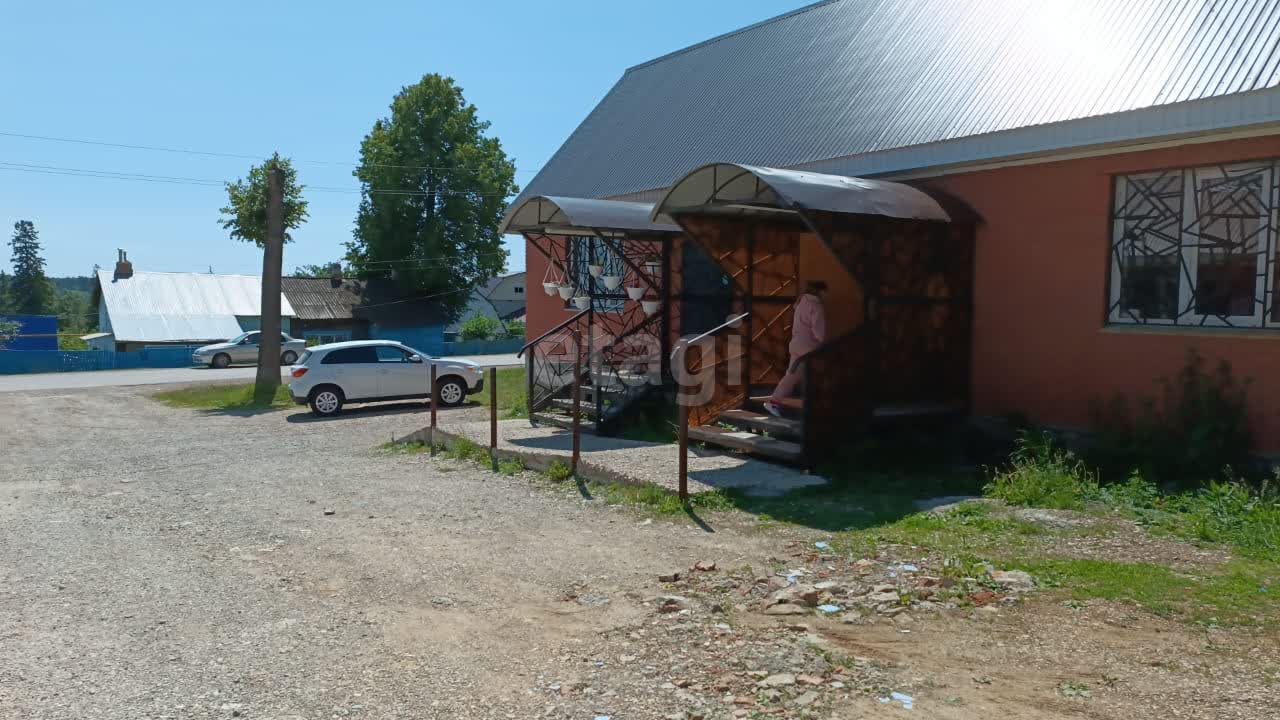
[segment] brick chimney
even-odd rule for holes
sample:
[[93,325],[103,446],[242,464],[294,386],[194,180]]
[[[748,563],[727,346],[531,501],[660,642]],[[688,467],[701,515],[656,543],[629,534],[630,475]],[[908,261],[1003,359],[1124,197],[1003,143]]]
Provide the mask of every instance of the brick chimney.
[[344,277],[342,267],[340,263],[333,263],[330,268],[331,272],[330,280],[331,282],[331,287],[336,288],[341,287]]
[[118,249],[118,259],[115,267],[114,276],[114,280],[127,279],[132,277],[133,273],[133,267],[130,261],[128,260],[126,251],[122,249]]

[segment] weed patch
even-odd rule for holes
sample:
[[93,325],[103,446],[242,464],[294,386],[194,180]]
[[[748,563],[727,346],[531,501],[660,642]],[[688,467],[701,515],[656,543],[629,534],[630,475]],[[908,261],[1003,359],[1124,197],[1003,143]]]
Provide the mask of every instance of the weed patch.
[[261,410],[286,408],[294,404],[286,385],[278,385],[269,401],[263,401],[255,397],[255,387],[252,383],[244,385],[221,385],[184,388],[156,393],[152,397],[163,404],[171,407],[223,411]]

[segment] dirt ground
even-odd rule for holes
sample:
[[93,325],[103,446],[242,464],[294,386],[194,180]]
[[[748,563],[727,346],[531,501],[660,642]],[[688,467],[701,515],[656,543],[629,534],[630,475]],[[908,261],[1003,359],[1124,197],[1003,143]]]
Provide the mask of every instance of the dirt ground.
[[[763,529],[748,515],[709,517],[712,533],[687,520],[653,519],[518,476],[502,477],[471,465],[382,451],[377,446],[423,425],[420,405],[373,408],[322,421],[297,410],[242,416],[166,408],[146,397],[155,387],[5,394],[0,422],[0,718],[586,718],[876,717],[979,718],[1280,718],[1280,653],[1276,637],[1245,629],[1207,629],[1168,621],[1127,606],[1098,602],[1076,609],[1034,594],[1019,604],[852,625],[815,615],[771,616],[732,598],[775,575],[788,545],[821,536],[796,529]],[[659,577],[677,571],[697,581],[660,582]],[[1063,694],[1064,687],[1088,686],[1090,696]],[[912,710],[888,694],[892,690],[911,696]],[[700,561],[717,569],[689,570]]]

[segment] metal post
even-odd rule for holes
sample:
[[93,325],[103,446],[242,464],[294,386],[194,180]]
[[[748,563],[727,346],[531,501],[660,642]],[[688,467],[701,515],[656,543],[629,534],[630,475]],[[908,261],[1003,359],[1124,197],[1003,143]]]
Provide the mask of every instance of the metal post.
[[498,468],[497,443],[497,439],[498,435],[497,430],[497,417],[498,413],[497,406],[497,368],[492,366],[489,370],[490,394],[490,452],[492,469],[496,472]]
[[437,452],[436,442],[437,412],[437,369],[436,364],[432,362],[430,368],[430,428],[429,432],[430,454],[433,458]]
[[679,498],[682,503],[686,503],[688,499],[687,466],[689,418],[689,409],[687,404],[679,400],[680,396],[678,394],[679,410],[679,443]]
[[581,335],[580,331],[574,330],[572,334],[574,345],[574,373],[572,387],[572,445],[571,472],[577,473],[580,456],[581,432],[580,409],[582,363],[582,355],[580,351]]
[[676,401],[678,406],[677,428],[678,432],[678,484],[680,501],[684,503],[688,500],[687,470],[689,411],[686,396],[683,392],[683,380],[688,377],[687,352],[689,346],[685,340],[681,340],[672,359],[672,364],[677,371]]

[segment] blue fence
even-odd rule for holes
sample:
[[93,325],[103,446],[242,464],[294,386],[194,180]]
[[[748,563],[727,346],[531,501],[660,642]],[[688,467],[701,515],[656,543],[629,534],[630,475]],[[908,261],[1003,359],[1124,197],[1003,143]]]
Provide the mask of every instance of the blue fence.
[[87,371],[151,368],[174,368],[190,366],[193,347],[174,347],[150,348],[135,352],[79,351],[44,351],[0,350],[0,374],[14,374]]
[[442,356],[459,356],[505,354],[513,354],[519,352],[525,343],[523,337],[508,339],[480,341],[460,341],[443,343]]

